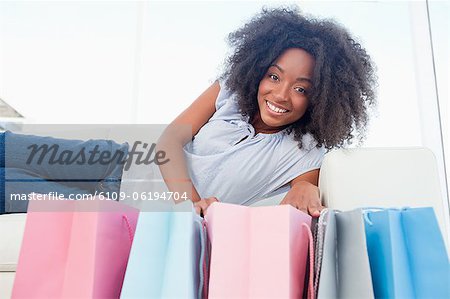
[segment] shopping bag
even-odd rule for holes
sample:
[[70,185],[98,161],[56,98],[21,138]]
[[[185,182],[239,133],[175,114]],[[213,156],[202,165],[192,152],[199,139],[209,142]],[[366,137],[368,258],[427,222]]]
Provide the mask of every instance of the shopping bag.
[[[313,253],[312,235],[310,230],[311,220],[310,216],[288,205],[257,207],[250,207],[221,203],[213,203],[208,209],[206,220],[211,249],[209,276],[208,298],[299,298],[303,296],[305,278],[308,266],[312,271]],[[307,286],[310,291],[309,296],[313,296],[312,291],[312,273],[310,273]],[[309,249],[310,259],[307,259]]]
[[[373,288],[366,242],[366,238],[364,226],[363,212],[359,209],[345,212],[339,212],[329,209],[322,212],[319,218],[316,253],[317,258],[316,265],[316,282],[317,298],[321,299],[330,298],[374,298]],[[323,237],[323,243],[319,241]]]
[[432,208],[407,208],[403,209],[367,210],[365,225],[370,263],[373,280],[375,296],[380,297],[411,298],[450,298],[450,265],[445,246],[434,212]]
[[[121,288],[138,215],[138,210],[117,202],[95,198],[88,201],[55,200],[51,196],[33,195],[29,203],[29,207],[17,270],[12,293],[12,298],[119,298]],[[38,201],[37,197],[45,199]]]
[[205,238],[206,232],[202,223],[202,218],[195,213],[191,202],[178,204],[170,211],[141,212],[139,219],[121,294],[121,298],[201,298],[204,294],[203,290],[204,284],[204,258],[206,242]]

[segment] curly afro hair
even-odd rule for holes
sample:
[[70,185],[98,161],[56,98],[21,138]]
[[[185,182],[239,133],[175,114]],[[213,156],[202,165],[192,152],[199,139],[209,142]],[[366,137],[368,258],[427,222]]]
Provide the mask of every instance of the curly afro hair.
[[332,20],[319,20],[302,16],[296,8],[279,8],[277,9],[265,9],[241,28],[229,35],[229,43],[234,51],[226,61],[226,68],[222,76],[228,89],[236,94],[242,116],[248,116],[251,122],[258,112],[257,93],[260,82],[272,63],[288,48],[300,48],[311,54],[315,59],[315,65],[312,90],[308,98],[308,108],[303,117],[291,125],[288,132],[294,134],[294,139],[299,142],[299,147],[303,148],[302,137],[309,132],[317,142],[317,147],[324,147],[329,150],[351,144],[355,131],[360,142],[364,139],[368,118],[368,108],[376,105],[375,93],[376,81],[374,66],[365,50],[352,38],[347,30]]

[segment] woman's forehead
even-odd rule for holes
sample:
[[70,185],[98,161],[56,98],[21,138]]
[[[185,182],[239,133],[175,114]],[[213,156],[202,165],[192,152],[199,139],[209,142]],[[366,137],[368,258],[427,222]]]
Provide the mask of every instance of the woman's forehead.
[[291,48],[284,51],[274,62],[270,67],[276,68],[281,72],[297,77],[310,79],[313,73],[315,62],[315,60],[313,56],[304,50],[300,48]]

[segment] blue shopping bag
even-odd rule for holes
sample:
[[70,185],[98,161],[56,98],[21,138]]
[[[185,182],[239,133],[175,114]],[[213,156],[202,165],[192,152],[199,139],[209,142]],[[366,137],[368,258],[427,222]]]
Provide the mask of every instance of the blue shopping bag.
[[432,208],[409,208],[405,209],[388,209],[375,211],[366,210],[365,225],[370,265],[374,289],[375,297],[382,298],[450,298],[449,282],[450,278],[450,265],[445,246],[434,212]]
[[450,298],[450,265],[445,246],[434,212],[432,208],[419,208],[415,209],[407,209],[402,212],[402,219],[405,241],[407,245],[409,256],[409,264],[412,274],[415,294],[417,298]]
[[191,206],[188,210],[182,208],[183,203],[172,211],[156,212],[141,212],[139,218],[122,289],[121,298],[201,298],[203,291],[204,280],[203,273],[203,266],[206,243],[206,232],[203,228],[201,217],[196,214],[192,207],[192,203],[185,203]]

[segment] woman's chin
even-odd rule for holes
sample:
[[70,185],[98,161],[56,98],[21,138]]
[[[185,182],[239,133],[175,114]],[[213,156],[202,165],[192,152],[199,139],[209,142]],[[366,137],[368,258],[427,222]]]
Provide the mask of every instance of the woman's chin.
[[266,118],[263,117],[262,119],[264,123],[268,128],[276,130],[277,129],[281,130],[286,127],[286,124],[282,123],[284,122],[274,121],[269,118],[270,119]]

